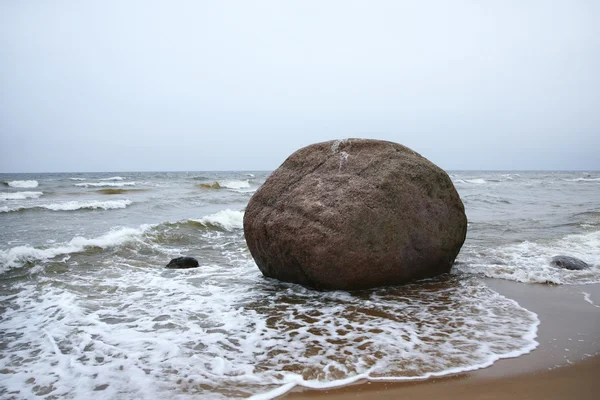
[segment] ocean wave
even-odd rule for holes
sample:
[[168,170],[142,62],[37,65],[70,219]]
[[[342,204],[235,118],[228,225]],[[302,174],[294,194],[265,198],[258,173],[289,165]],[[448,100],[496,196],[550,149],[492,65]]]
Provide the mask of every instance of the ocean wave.
[[564,179],[565,181],[574,182],[600,182],[600,178],[587,178],[579,177],[581,178],[569,179]]
[[217,227],[226,230],[231,231],[237,229],[243,229],[243,223],[244,211],[237,211],[226,209],[211,215],[209,215],[197,220],[190,220],[196,222],[197,222],[205,226],[212,227]]
[[74,184],[74,186],[81,187],[116,187],[131,186],[135,186],[135,182],[83,182],[85,183],[80,183]]
[[18,180],[14,181],[9,181],[5,182],[6,185],[10,187],[19,188],[33,188],[38,187],[39,183],[35,180]]
[[97,179],[100,181],[121,181],[125,179],[125,178],[119,176],[115,176],[113,177]]
[[86,180],[86,178],[72,177],[70,178],[69,179],[69,180],[78,181],[82,181]]
[[206,189],[220,189],[222,188],[220,184],[217,182],[213,182],[211,183],[201,183],[197,185],[198,187]]
[[509,180],[514,180],[515,176],[517,178],[519,178],[521,175],[517,173],[513,174],[503,174],[501,175],[504,179]]
[[96,190],[96,192],[108,195],[122,194],[127,193],[141,192],[148,191],[145,189],[128,189],[116,188],[114,189],[102,189]]
[[473,179],[456,179],[455,178],[454,183],[461,184],[483,184],[487,183],[486,180],[485,180],[481,178],[477,178]]
[[5,193],[0,193],[0,200],[16,200],[33,199],[38,198],[43,195],[43,192],[36,192],[25,191],[21,192]]
[[72,211],[86,209],[102,209],[106,210],[117,209],[122,209],[133,203],[129,200],[113,200],[111,201],[70,201],[61,203],[47,204],[41,204],[24,206],[8,207],[0,207],[0,212],[15,212],[36,209],[45,209],[53,211]]
[[221,188],[237,190],[242,189],[247,189],[251,187],[249,180],[230,180],[226,181],[219,181],[207,183],[202,183],[198,184],[199,187],[209,189],[221,189]]
[[0,271],[3,272],[11,268],[19,267],[29,262],[42,261],[48,260],[60,255],[66,255],[81,252],[88,248],[92,247],[107,248],[117,246],[135,240],[143,235],[153,225],[144,225],[139,228],[124,228],[113,230],[106,234],[99,237],[90,239],[83,237],[75,237],[69,242],[46,248],[39,248],[28,246],[22,246],[14,247],[8,250],[0,250]]
[[[472,274],[493,278],[497,278],[527,283],[578,284],[600,283],[600,231],[582,234],[574,234],[566,236],[561,239],[548,242],[523,242],[495,248],[489,248],[483,251],[474,248],[464,247],[459,256],[459,262],[452,268],[455,273]],[[557,255],[566,255],[579,258],[592,266],[589,270],[570,270],[557,268],[550,265],[551,258]]]

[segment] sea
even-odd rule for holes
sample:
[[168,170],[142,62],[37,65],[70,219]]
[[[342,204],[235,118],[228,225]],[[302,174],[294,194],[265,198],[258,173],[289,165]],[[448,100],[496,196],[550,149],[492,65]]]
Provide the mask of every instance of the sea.
[[[0,399],[197,399],[274,398],[298,386],[323,389],[363,380],[407,381],[446,375],[488,367],[499,359],[519,356],[535,350],[539,316],[485,285],[489,278],[545,285],[591,284],[600,282],[600,172],[529,172],[449,171],[451,177],[465,205],[468,219],[468,237],[450,274],[402,286],[359,291],[319,291],[262,277],[245,244],[242,221],[246,204],[270,172],[242,171],[234,172],[145,172],[0,174]],[[587,271],[569,271],[550,266],[552,255],[572,255],[592,265]],[[171,258],[190,255],[199,261],[199,268],[183,270],[165,269]]]

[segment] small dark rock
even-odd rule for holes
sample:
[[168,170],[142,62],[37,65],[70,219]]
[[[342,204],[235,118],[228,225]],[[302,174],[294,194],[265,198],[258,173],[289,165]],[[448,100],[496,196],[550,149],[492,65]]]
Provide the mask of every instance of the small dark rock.
[[166,266],[168,268],[178,269],[197,268],[199,265],[198,261],[195,258],[191,257],[180,257],[172,259]]
[[559,255],[553,257],[550,264],[555,267],[562,268],[570,270],[581,270],[590,268],[590,265],[583,261],[577,258],[569,256],[563,256]]

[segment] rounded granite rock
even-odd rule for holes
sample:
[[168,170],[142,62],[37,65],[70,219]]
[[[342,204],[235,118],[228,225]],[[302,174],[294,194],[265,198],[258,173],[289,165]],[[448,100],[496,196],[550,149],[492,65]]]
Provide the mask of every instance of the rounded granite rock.
[[463,204],[449,176],[441,169],[414,151],[397,143],[363,139],[347,139],[314,144],[296,151],[270,176],[249,201],[244,217],[244,235],[250,251],[260,270],[265,276],[320,289],[337,289],[350,290],[400,284],[445,273],[449,271],[466,237],[467,223]]

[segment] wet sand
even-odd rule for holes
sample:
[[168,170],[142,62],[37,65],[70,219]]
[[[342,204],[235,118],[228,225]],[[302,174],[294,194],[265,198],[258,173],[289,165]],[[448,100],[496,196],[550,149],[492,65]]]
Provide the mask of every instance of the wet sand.
[[321,398],[330,400],[359,398],[364,399],[440,399],[449,398],[474,399],[563,399],[567,398],[588,399],[600,399],[600,284],[590,285],[566,285],[560,286],[536,284],[524,284],[496,279],[485,279],[487,285],[507,297],[517,301],[524,307],[538,314],[540,321],[537,340],[540,344],[533,352],[517,358],[499,360],[490,367],[468,373],[416,382],[363,382],[335,389],[325,390],[309,390],[297,388],[283,397],[297,400]]

